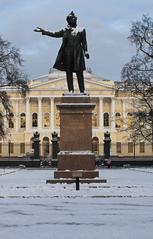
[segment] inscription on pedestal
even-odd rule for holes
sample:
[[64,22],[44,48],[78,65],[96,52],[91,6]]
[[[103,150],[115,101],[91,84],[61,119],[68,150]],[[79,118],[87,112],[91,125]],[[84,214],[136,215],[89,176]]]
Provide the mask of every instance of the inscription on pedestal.
[[83,175],[83,173],[79,171],[74,171],[76,172],[72,172],[72,178],[80,177],[80,179]]

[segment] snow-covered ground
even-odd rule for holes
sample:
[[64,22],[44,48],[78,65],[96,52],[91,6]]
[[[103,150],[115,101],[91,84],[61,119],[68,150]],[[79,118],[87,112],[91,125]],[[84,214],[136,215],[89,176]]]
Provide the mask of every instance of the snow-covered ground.
[[153,235],[153,168],[127,168],[123,169],[100,169],[100,177],[107,179],[107,183],[99,184],[80,184],[80,191],[75,191],[75,184],[55,184],[57,185],[46,184],[46,179],[53,179],[53,170],[49,169],[40,170],[24,169],[0,169],[0,239],[53,239],[95,239],[99,238],[108,239],[151,239]]

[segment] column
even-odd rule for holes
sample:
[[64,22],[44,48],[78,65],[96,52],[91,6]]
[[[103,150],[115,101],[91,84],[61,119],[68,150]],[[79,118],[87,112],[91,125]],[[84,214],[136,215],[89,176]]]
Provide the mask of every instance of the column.
[[103,97],[100,97],[99,100],[99,128],[102,129],[103,127]]
[[52,98],[54,97],[50,98],[50,124],[51,132],[55,131],[54,130],[54,98]]
[[126,126],[126,114],[125,103],[125,99],[122,99],[122,107],[123,121],[123,127]]
[[30,106],[29,101],[30,103],[30,98],[26,98],[26,131],[29,131],[30,127]]
[[114,129],[115,129],[115,98],[111,98],[111,128]]
[[15,121],[16,119],[15,124],[15,128],[17,132],[19,129],[19,117],[20,119],[19,114],[19,103],[17,99],[16,102],[15,108],[17,108],[15,110],[16,114],[15,112],[16,117]]
[[2,111],[4,123],[4,127],[5,129],[8,128],[8,124],[6,116],[6,111],[3,105],[2,107]]
[[38,99],[38,131],[40,132],[42,129],[42,99],[40,96]]

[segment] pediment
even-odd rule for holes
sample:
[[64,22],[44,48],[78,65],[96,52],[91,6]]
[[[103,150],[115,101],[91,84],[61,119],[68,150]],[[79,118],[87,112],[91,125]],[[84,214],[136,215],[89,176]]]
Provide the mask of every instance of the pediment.
[[[31,81],[29,86],[31,91],[41,91],[39,90],[44,91],[67,91],[67,86],[66,77],[52,78],[46,76],[46,78],[39,78],[34,81]],[[97,79],[94,77],[85,77],[85,88],[87,92],[90,91],[90,92],[95,91],[99,92],[101,91],[106,92],[110,91],[109,92],[114,90],[114,82],[110,81],[101,80]],[[74,75],[74,87],[77,92],[78,89],[78,84],[77,79]]]

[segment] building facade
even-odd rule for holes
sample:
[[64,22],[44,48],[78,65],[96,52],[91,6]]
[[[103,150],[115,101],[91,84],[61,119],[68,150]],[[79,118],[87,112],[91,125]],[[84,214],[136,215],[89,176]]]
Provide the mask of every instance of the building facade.
[[[12,105],[12,113],[10,116],[8,123],[4,116],[4,124],[6,129],[6,136],[4,139],[0,138],[0,157],[11,157],[15,156],[20,157],[27,155],[32,151],[32,140],[34,132],[38,131],[40,134],[41,150],[40,154],[43,156],[47,154],[51,156],[51,133],[56,131],[60,138],[59,121],[59,113],[55,105],[59,102],[59,98],[62,94],[67,92],[67,89],[65,73],[57,71],[54,71],[49,74],[30,81],[29,82],[29,86],[30,90],[24,99],[15,89],[8,88],[7,91],[9,93]],[[152,145],[149,144],[141,140],[136,142],[133,141],[131,134],[127,129],[130,122],[130,115],[134,107],[135,99],[126,93],[119,93],[114,82],[93,75],[89,73],[85,72],[85,84],[86,92],[90,95],[92,102],[96,104],[96,106],[93,112],[92,120],[93,132],[92,130],[93,142],[93,150],[96,154],[103,155],[103,146],[104,132],[109,131],[111,135],[111,155],[122,157],[123,156],[134,156],[132,155],[141,156],[152,155],[153,151]],[[78,89],[77,79],[74,77],[75,90]],[[0,111],[3,115],[7,114],[0,105]]]

